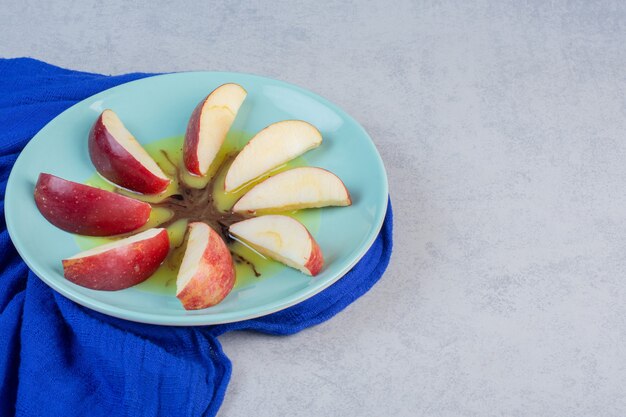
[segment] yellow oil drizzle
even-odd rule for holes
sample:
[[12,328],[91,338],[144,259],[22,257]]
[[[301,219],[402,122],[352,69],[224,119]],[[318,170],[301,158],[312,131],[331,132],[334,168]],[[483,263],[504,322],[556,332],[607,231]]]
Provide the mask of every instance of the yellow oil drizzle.
[[[161,168],[173,180],[166,191],[156,196],[141,195],[118,187],[96,173],[86,181],[86,184],[111,191],[115,191],[143,201],[154,203],[159,202],[168,196],[176,194],[179,189],[176,168],[182,165],[182,148],[184,137],[178,136],[155,141],[143,146]],[[184,242],[187,220],[178,220],[167,228],[172,250],[161,266],[149,279],[133,287],[148,292],[166,295],[176,295],[176,277],[185,249]],[[271,276],[286,267],[279,263],[269,259],[238,241],[233,241],[229,245],[232,252],[239,255],[252,264],[262,277],[256,277],[251,266],[234,256],[236,272],[236,287],[245,288],[255,285],[260,278]],[[213,194],[216,205],[222,211],[228,211],[237,200],[255,185],[272,175],[295,167],[306,166],[304,157],[299,157],[277,168],[233,192],[224,192],[223,185],[227,169],[222,169],[214,184]],[[203,188],[228,156],[241,149],[250,139],[252,135],[239,131],[231,131],[205,177],[200,177],[190,174],[183,167],[183,179],[187,185],[197,188]],[[313,235],[319,230],[321,215],[319,209],[314,209],[279,213],[294,217],[303,223]],[[89,237],[76,235],[75,240],[81,250],[86,250],[126,236],[104,237]],[[169,219],[171,214],[168,210],[160,207],[153,207],[149,220],[139,231],[155,227]]]

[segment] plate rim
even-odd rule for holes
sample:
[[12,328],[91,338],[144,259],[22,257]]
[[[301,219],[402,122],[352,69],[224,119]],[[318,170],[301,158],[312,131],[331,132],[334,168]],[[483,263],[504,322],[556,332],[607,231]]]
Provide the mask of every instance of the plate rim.
[[[306,300],[325,290],[344,276],[362,259],[372,246],[381,231],[388,208],[389,189],[387,173],[381,156],[374,142],[363,126],[347,112],[329,100],[310,90],[286,81],[244,72],[216,71],[184,71],[171,73],[155,74],[120,84],[87,97],[74,104],[55,116],[32,137],[20,152],[13,165],[7,181],[4,201],[5,205],[4,215],[8,233],[13,245],[21,258],[32,272],[47,285],[58,293],[82,306],[106,315],[135,322],[168,326],[199,326],[223,324],[243,321],[265,316],[283,310]],[[38,136],[44,132],[59,116],[86,101],[108,94],[129,84],[139,84],[155,78],[178,76],[187,74],[209,74],[221,76],[241,76],[250,77],[263,81],[278,82],[314,99],[341,114],[343,118],[350,120],[370,143],[375,154],[377,162],[382,173],[383,197],[381,215],[361,249],[354,257],[352,261],[330,279],[308,291],[300,290],[295,297],[283,297],[280,301],[240,310],[236,317],[219,317],[234,313],[219,313],[207,315],[172,316],[125,309],[93,298],[87,295],[71,291],[59,285],[53,280],[49,279],[25,257],[23,249],[10,214],[12,205],[6,204],[12,197],[15,179],[15,167],[23,154]]]

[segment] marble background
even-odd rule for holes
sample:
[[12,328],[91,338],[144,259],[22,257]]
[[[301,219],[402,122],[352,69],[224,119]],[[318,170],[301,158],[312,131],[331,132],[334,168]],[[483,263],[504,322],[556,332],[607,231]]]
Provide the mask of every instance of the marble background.
[[5,3],[0,8],[0,57],[30,56],[69,68],[106,73],[137,71],[226,70],[255,73],[295,83],[327,97],[358,119],[373,137],[387,166],[395,212],[395,252],[385,277],[369,293],[331,321],[291,337],[273,337],[247,333],[230,334],[221,339],[235,366],[221,416],[622,416],[626,414],[626,18],[626,2],[554,1],[375,1],[320,0],[313,2],[272,1],[265,2],[81,1],[56,2],[25,0]]

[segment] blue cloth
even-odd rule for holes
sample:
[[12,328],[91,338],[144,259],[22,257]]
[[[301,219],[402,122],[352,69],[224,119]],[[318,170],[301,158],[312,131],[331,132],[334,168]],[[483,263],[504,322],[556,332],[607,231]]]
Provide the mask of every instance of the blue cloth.
[[343,278],[321,293],[293,307],[261,318],[223,325],[199,327],[164,327],[135,323],[109,317],[82,307],[56,293],[29,271],[16,252],[9,238],[4,219],[4,195],[10,170],[21,149],[47,122],[78,101],[113,86],[151,75],[138,73],[116,76],[106,76],[63,69],[32,59],[0,59],[0,175],[2,198],[2,212],[0,234],[0,416],[214,416],[221,405],[231,373],[231,363],[223,352],[217,336],[232,330],[252,330],[275,335],[288,335],[328,320],[371,288],[382,275],[388,264],[392,248],[392,215],[389,207],[382,231],[365,257]]

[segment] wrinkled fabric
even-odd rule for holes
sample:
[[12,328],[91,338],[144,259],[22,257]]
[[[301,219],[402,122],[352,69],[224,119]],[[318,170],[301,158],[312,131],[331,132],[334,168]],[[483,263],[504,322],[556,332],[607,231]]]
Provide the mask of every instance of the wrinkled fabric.
[[289,335],[329,319],[370,289],[382,275],[387,266],[392,248],[392,214],[390,205],[382,230],[368,253],[348,274],[323,292],[291,308],[260,318],[217,326],[169,327],[140,324],[110,317],[85,308],[56,293],[30,272],[17,253],[9,239],[4,218],[4,197],[9,173],[21,149],[47,123],[64,110],[83,99],[113,86],[152,75],[138,73],[115,76],[106,76],[63,69],[32,59],[0,59],[0,175],[2,199],[0,238],[0,416],[215,416],[222,402],[231,373],[231,363],[222,350],[217,336],[232,330],[252,330],[275,335]]

